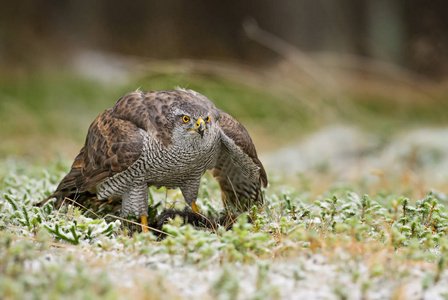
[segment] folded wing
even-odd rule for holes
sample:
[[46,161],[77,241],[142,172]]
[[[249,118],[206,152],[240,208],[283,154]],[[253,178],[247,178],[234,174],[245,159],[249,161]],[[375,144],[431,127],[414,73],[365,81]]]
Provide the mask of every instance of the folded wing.
[[140,132],[141,129],[131,122],[114,117],[112,108],[99,115],[91,125],[89,129],[85,144],[75,159],[70,171],[63,179],[60,183],[55,192],[50,198],[57,198],[55,205],[59,206],[65,197],[68,197],[75,200],[87,193],[95,194],[94,187],[109,177],[125,170],[135,162],[140,157],[143,144],[143,138]]
[[263,205],[263,197],[261,187],[266,187],[268,183],[266,173],[262,164],[258,158],[255,147],[246,129],[235,119],[227,113],[220,111],[219,120],[219,125],[221,129],[221,150],[216,164],[212,172],[218,181],[221,187],[223,202],[227,209],[238,212],[247,211],[251,206],[256,205],[259,207]]

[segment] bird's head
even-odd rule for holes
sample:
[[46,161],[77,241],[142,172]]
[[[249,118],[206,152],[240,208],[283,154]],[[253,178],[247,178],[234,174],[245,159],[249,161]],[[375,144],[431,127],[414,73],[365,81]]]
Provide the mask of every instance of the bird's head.
[[176,110],[174,114],[174,118],[175,126],[174,135],[195,140],[199,142],[200,139],[203,142],[210,139],[214,132],[215,116],[215,112],[199,106],[191,105],[186,106],[188,107],[183,107]]

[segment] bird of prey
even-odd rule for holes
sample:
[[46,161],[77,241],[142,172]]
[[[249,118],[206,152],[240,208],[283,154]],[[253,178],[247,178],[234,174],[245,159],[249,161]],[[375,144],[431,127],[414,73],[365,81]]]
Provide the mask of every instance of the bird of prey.
[[125,217],[132,215],[141,219],[143,231],[147,232],[148,186],[165,187],[169,189],[180,188],[185,200],[195,212],[199,212],[196,203],[201,176],[209,169],[220,184],[224,206],[239,211],[245,211],[255,204],[260,206],[263,202],[261,187],[267,187],[267,176],[262,164],[258,158],[255,147],[248,133],[241,123],[225,112],[216,108],[208,98],[192,90],[177,89],[168,91],[132,92],[125,95],[117,101],[113,108],[105,110],[90,125],[84,146],[75,159],[69,172],[62,180],[53,194],[42,202],[56,197],[55,206],[59,207],[66,197],[75,200],[90,196],[96,196],[98,200],[105,199],[121,200],[121,215]]

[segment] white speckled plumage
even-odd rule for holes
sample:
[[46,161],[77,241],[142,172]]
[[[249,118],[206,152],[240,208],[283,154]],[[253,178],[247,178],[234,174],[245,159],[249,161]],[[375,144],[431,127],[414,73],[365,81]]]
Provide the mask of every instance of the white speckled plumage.
[[165,187],[170,189],[179,188],[182,190],[186,201],[189,204],[196,199],[201,176],[208,170],[213,168],[216,163],[220,149],[220,135],[218,130],[215,125],[207,134],[205,141],[195,133],[188,139],[182,136],[177,137],[173,134],[173,142],[170,146],[166,148],[153,137],[143,131],[141,133],[144,138],[144,145],[141,157],[125,171],[119,173],[103,182],[97,186],[97,193],[98,199],[104,199],[122,197],[123,201],[122,215],[145,215],[148,208],[147,201],[145,206],[140,205],[142,198],[147,200],[147,195],[136,193],[144,188],[147,192],[148,186]]

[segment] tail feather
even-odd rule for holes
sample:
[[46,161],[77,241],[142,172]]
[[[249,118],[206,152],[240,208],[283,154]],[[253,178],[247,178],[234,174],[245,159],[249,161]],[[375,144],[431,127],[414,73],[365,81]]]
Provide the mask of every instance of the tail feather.
[[84,165],[84,160],[83,158],[85,150],[85,147],[83,147],[80,152],[75,159],[72,165],[70,172],[62,179],[57,188],[55,192],[40,202],[35,205],[41,207],[51,199],[56,197],[56,200],[54,204],[55,208],[58,208],[63,204],[65,197],[75,200],[85,191],[80,191],[79,186],[79,181],[82,176],[82,169]]
[[53,194],[41,201],[35,204],[34,206],[41,207],[46,204],[49,200],[55,197],[55,193],[53,193]]

